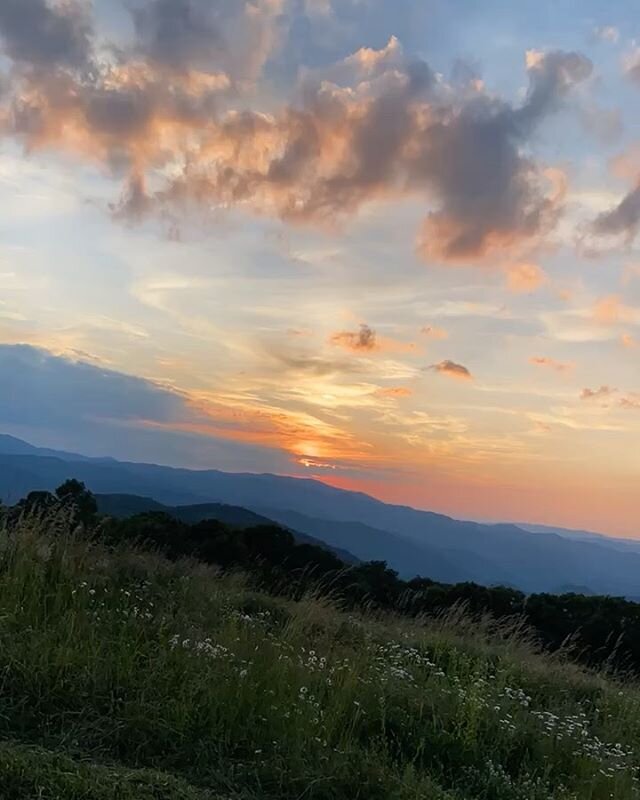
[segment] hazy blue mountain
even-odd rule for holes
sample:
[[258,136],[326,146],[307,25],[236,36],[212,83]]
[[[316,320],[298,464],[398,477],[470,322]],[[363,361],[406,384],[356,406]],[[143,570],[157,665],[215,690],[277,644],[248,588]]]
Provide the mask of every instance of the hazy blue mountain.
[[[363,561],[378,560],[388,560],[403,578],[412,578],[418,575],[426,576],[445,583],[456,583],[470,581],[481,581],[486,573],[476,565],[467,565],[454,553],[446,554],[434,548],[416,543],[399,536],[394,536],[388,531],[380,530],[358,522],[330,521],[312,518],[290,510],[267,508],[261,512],[282,524],[321,539],[331,545],[344,547],[353,552]],[[393,558],[389,559],[390,547],[393,546]]]
[[486,585],[501,583],[516,586],[526,591],[554,591],[563,586],[582,586],[601,594],[640,596],[640,555],[603,540],[578,539],[552,532],[531,532],[514,525],[489,525],[455,520],[439,514],[384,503],[364,494],[340,490],[315,481],[270,475],[232,474],[219,471],[198,471],[97,459],[78,459],[71,454],[15,453],[15,440],[9,441],[10,453],[5,453],[0,439],[0,498],[13,501],[34,489],[53,489],[68,477],[77,477],[96,493],[141,495],[171,507],[215,503],[237,506],[259,513],[269,510],[269,515],[295,513],[308,519],[296,528],[332,545],[344,547],[360,559],[382,558],[406,576],[425,571],[425,576],[442,579],[447,574],[466,576]]
[[118,519],[125,519],[139,514],[153,512],[168,512],[169,507],[148,497],[144,497],[136,495],[122,494],[95,494],[99,514],[112,517]]
[[0,454],[11,455],[26,455],[49,456],[66,460],[83,461],[113,462],[115,459],[107,458],[103,458],[97,459],[76,453],[62,451],[46,448],[37,447],[15,437],[5,434],[0,434]]
[[112,494],[96,494],[99,513],[118,518],[125,518],[148,512],[164,512],[188,524],[194,524],[204,520],[215,519],[227,525],[242,528],[278,524],[289,529],[298,542],[323,547],[331,551],[347,564],[359,563],[360,559],[338,545],[334,546],[329,542],[317,538],[304,531],[296,530],[285,523],[279,523],[274,519],[259,514],[244,508],[216,503],[177,506],[173,507],[164,505],[150,498],[132,495]]
[[623,551],[636,553],[640,554],[640,539],[632,539],[612,537],[590,531],[560,528],[543,525],[535,525],[523,523],[517,523],[518,527],[533,533],[552,533],[571,540],[578,541],[584,541]]

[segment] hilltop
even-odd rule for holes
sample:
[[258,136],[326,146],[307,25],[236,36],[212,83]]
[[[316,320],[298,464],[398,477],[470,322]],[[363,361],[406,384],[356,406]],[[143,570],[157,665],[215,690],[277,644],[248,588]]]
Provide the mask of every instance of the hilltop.
[[133,548],[127,542],[108,546],[95,537],[78,539],[59,512],[49,519],[22,518],[16,529],[0,533],[0,670],[4,679],[0,701],[0,796],[19,800],[287,800],[579,800],[638,799],[637,763],[640,752],[640,690],[635,685],[572,665],[563,654],[544,655],[514,621],[498,623],[454,613],[412,619],[380,611],[344,610],[334,601],[304,592],[298,600],[267,594],[236,572],[221,574],[217,567]]

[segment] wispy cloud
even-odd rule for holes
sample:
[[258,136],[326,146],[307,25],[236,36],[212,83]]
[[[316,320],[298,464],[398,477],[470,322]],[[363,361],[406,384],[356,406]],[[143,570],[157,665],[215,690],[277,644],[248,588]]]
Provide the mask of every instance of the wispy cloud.
[[437,340],[443,340],[448,338],[448,332],[442,328],[432,325],[422,326],[420,333],[430,339]]
[[529,359],[529,361],[532,365],[543,368],[546,368],[559,373],[566,373],[572,371],[576,366],[572,363],[562,362],[549,357],[538,356],[534,356]]
[[429,369],[447,377],[459,380],[469,381],[473,380],[473,376],[467,367],[450,360],[444,360],[429,367]]
[[520,263],[509,266],[506,271],[507,279],[507,286],[510,291],[516,293],[529,293],[534,291],[541,287],[548,279],[543,269],[535,263]]

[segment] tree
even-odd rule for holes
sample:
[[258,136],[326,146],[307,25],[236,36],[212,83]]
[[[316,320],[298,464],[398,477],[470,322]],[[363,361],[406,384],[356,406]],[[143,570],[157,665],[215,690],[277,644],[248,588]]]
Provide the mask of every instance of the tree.
[[86,488],[85,484],[75,479],[69,479],[57,488],[55,493],[58,499],[64,504],[69,503],[75,507],[78,521],[84,525],[87,526],[93,523],[98,511],[97,503],[93,494]]

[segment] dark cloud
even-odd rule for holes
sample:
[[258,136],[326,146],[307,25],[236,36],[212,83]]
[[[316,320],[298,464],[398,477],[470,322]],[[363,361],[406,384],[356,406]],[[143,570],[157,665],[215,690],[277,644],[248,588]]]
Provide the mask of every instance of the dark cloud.
[[528,52],[528,59],[530,84],[525,104],[514,113],[517,124],[523,126],[526,132],[529,127],[538,123],[540,119],[550,112],[558,109],[562,100],[574,86],[588,78],[592,71],[592,62],[581,54],[574,52],[552,51],[547,53]]
[[[555,223],[562,206],[563,184],[524,153],[537,124],[560,107],[570,89],[590,75],[591,62],[575,52],[528,53],[529,91],[522,105],[511,105],[486,93],[478,79],[448,86],[424,61],[407,59],[395,37],[379,50],[364,48],[323,73],[309,73],[301,83],[295,100],[268,114],[244,108],[221,112],[220,95],[237,100],[235,79],[257,77],[278,40],[285,4],[268,0],[149,0],[133,10],[138,42],[135,54],[121,53],[116,61],[78,77],[66,71],[19,76],[4,131],[21,137],[30,148],[50,146],[72,149],[131,174],[118,215],[138,218],[151,211],[195,205],[206,208],[235,206],[294,222],[331,226],[342,223],[368,202],[414,195],[432,207],[419,235],[418,248],[424,259],[445,262],[476,261],[487,257],[512,258],[514,250],[534,247]],[[54,49],[42,31],[52,30],[52,41],[65,41],[54,23],[45,25],[22,57],[36,64],[51,58]],[[162,189],[147,192],[152,170],[169,165],[171,177]],[[52,20],[77,24],[38,0],[25,1],[47,11]],[[73,38],[84,45],[66,48],[72,61],[86,54],[86,35]],[[17,16],[17,0],[5,0],[4,16]]]
[[609,211],[601,213],[594,221],[591,227],[593,233],[597,236],[622,236],[630,243],[637,235],[640,224],[640,186],[637,186],[628,193],[619,204]]
[[[286,108],[280,116],[268,117],[248,113],[223,119],[210,146],[203,146],[203,159],[195,158],[161,201],[207,200],[214,203],[244,203],[293,221],[334,224],[367,202],[407,194],[422,194],[440,207],[426,218],[418,248],[425,258],[441,261],[477,260],[493,252],[504,255],[508,249],[534,240],[553,227],[561,207],[563,188],[561,175],[543,172],[521,149],[543,117],[557,109],[570,88],[590,74],[591,62],[575,53],[539,55],[529,70],[531,87],[524,105],[515,108],[477,90],[457,97],[436,82],[428,66],[421,63],[394,64],[391,71],[368,83],[369,95],[341,89],[326,83],[306,86],[300,105]],[[241,158],[215,157],[227,142]],[[370,53],[360,54],[365,65],[373,60]]]
[[179,69],[185,69],[194,66],[210,66],[218,61],[225,46],[224,38],[217,19],[222,3],[210,2],[205,3],[200,0],[156,0],[132,11],[140,50],[152,60]]
[[209,430],[203,435],[198,426],[211,420],[189,402],[188,397],[154,382],[100,367],[82,360],[71,360],[34,347],[19,345],[0,345],[0,430],[51,446],[98,455],[110,455],[123,459],[236,470],[291,471],[290,459],[272,448],[230,440],[233,424],[217,421],[220,436]]
[[26,346],[0,345],[0,380],[4,388],[0,396],[0,421],[36,426],[43,424],[55,425],[82,420],[112,420],[127,421],[147,419],[162,422],[174,420],[184,414],[184,401],[181,396],[142,379],[128,376],[81,361],[74,361],[52,355],[48,351]]
[[441,362],[430,366],[429,369],[452,378],[464,380],[473,380],[473,377],[470,371],[464,366],[449,360],[445,360]]
[[426,131],[418,157],[410,172],[414,179],[434,188],[442,206],[426,219],[418,247],[425,257],[448,261],[472,260],[534,238],[554,225],[560,209],[561,191],[551,186],[534,163],[521,153],[521,146],[545,116],[558,108],[571,86],[583,80],[591,73],[591,62],[577,53],[552,52],[538,57],[529,66],[530,86],[525,104],[517,108],[484,94],[475,94],[458,108],[443,108]]
[[186,71],[194,69],[206,72],[217,70],[228,72],[238,79],[254,80],[258,76],[278,39],[279,28],[285,17],[280,12],[280,3],[269,0],[148,0],[133,10],[138,52],[154,64],[176,70]]
[[331,336],[331,340],[332,344],[354,351],[372,351],[377,349],[377,340],[375,331],[365,324],[362,324],[357,332],[345,331],[336,333]]
[[640,86],[640,51],[636,48],[624,59],[624,66],[625,74],[628,79],[637,86]]
[[91,25],[84,6],[79,3],[58,4],[44,0],[0,0],[0,34],[6,54],[15,61],[39,67],[61,66],[74,67],[83,67],[88,64],[91,51]]
[[76,150],[79,155],[104,162],[117,173],[130,172],[125,200],[127,207],[138,216],[145,199],[141,192],[145,182],[145,173],[178,158],[188,134],[206,128],[214,117],[217,100],[228,88],[228,81],[224,78],[201,85],[187,77],[171,80],[138,64],[112,66],[81,80],[65,71],[21,75],[9,106],[4,125],[4,132],[21,138],[29,150],[47,147],[61,147]]

